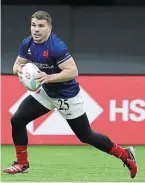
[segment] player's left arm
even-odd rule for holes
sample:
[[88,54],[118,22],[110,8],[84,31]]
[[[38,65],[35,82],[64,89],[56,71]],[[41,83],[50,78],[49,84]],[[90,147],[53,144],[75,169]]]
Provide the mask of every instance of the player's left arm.
[[64,60],[66,61],[60,64],[59,65],[60,70],[61,68],[61,72],[56,74],[47,75],[46,73],[42,72],[38,74],[37,78],[42,84],[44,83],[48,83],[63,82],[68,81],[74,79],[78,76],[78,70],[74,60],[71,56],[68,60]]
[[58,82],[66,81],[74,79],[78,76],[78,69],[73,58],[74,57],[70,57],[69,59],[64,62],[60,64],[59,63],[59,67],[62,71],[54,76],[55,78],[53,79],[58,80]]
[[54,57],[56,58],[56,63],[60,69],[62,71],[59,73],[48,75],[46,73],[42,72],[38,74],[36,79],[38,79],[42,84],[44,83],[48,83],[63,82],[68,81],[74,79],[78,76],[78,70],[75,62],[73,58],[70,54],[67,47],[66,46],[63,42],[59,42],[57,47],[56,50]]

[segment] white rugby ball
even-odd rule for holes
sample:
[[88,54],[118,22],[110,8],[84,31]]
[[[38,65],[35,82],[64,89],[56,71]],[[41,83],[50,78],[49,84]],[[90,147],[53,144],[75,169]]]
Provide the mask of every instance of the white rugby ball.
[[21,79],[22,83],[24,86],[25,87],[29,90],[31,91],[35,91],[41,87],[41,83],[37,80],[35,79],[37,74],[38,74],[39,70],[39,69],[36,65],[31,63],[26,63],[28,64],[24,64],[26,65],[22,67],[22,77]]

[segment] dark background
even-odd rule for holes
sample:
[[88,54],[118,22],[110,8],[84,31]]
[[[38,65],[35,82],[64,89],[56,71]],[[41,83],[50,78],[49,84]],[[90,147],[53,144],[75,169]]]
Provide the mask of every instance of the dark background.
[[22,40],[30,34],[30,17],[35,11],[42,10],[48,11],[51,15],[53,20],[53,30],[68,46],[79,68],[80,74],[145,74],[145,0],[106,0],[84,2],[79,0],[75,4],[74,1],[69,1],[69,5],[66,0],[50,0],[44,1],[42,0],[37,3],[33,1],[19,0],[11,1],[11,5],[7,0],[3,0],[1,8],[2,14],[1,21],[2,54],[2,74],[12,74],[12,67],[18,52],[19,46]]

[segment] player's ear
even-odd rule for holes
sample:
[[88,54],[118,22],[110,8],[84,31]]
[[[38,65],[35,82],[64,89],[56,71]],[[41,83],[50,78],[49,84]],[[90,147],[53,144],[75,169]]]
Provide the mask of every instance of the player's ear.
[[52,25],[49,25],[50,30],[52,30]]

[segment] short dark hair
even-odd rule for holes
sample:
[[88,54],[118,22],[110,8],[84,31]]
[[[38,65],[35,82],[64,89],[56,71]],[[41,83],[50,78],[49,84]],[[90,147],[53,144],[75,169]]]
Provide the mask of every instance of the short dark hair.
[[51,17],[49,13],[45,11],[39,11],[35,12],[31,17],[31,21],[33,17],[34,18],[35,18],[39,20],[46,20],[50,25],[52,22],[52,21]]

